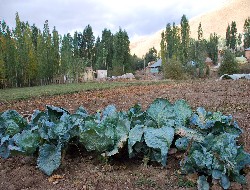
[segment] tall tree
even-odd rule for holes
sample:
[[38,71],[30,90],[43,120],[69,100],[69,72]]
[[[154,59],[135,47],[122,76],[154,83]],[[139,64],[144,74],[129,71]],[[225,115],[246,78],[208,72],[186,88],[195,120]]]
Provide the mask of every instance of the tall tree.
[[167,61],[166,58],[167,55],[166,54],[167,49],[166,51],[166,42],[164,30],[161,34],[161,40],[160,47],[161,49],[160,56],[162,60],[162,65],[166,64]]
[[0,79],[5,79],[6,75],[6,69],[4,60],[4,56],[5,50],[4,43],[6,39],[5,40],[4,32],[2,27],[2,23],[0,20]]
[[[16,54],[16,45],[14,39],[13,41],[14,35],[11,31],[7,25],[3,26],[3,31],[4,37],[2,43],[3,41],[3,56],[5,67],[5,76],[9,85],[12,87],[15,86],[17,86],[17,73]],[[3,25],[5,24],[4,22]]]
[[33,45],[36,51],[37,49],[37,41],[39,29],[35,26],[35,25],[34,23],[31,27],[32,33],[32,37],[31,35]]
[[182,64],[186,64],[187,62],[188,55],[188,51],[190,39],[190,28],[188,20],[186,16],[184,14],[181,19],[181,24],[180,22],[181,28],[181,52],[180,59],[182,63]]
[[25,81],[27,86],[35,85],[36,83],[36,77],[38,73],[38,66],[37,53],[35,49],[35,47],[32,40],[32,30],[28,23],[26,23],[25,31],[24,36],[24,42],[26,47],[27,55],[27,61],[25,67],[26,74],[25,78],[26,77]]
[[16,19],[15,17],[16,23],[16,25],[14,33],[16,42],[16,66],[15,70],[16,80],[16,86],[20,86],[20,87],[25,85],[28,83],[27,70],[28,56],[28,47],[26,38],[28,37],[26,31],[27,33],[27,28],[30,26],[25,25],[25,23],[20,20],[18,13],[16,13]]
[[51,83],[53,78],[54,72],[53,60],[52,47],[52,42],[51,35],[49,27],[48,20],[46,20],[44,25],[43,32],[43,39],[45,47],[45,55],[44,60],[45,58],[45,64],[43,65],[45,73],[44,79],[46,83],[47,84]]
[[74,56],[72,42],[73,40],[69,33],[68,34],[63,36],[62,40],[61,51],[60,49],[61,55],[61,61],[60,70],[60,74],[65,76],[69,76],[70,72],[73,62],[73,58]]
[[93,66],[94,47],[95,38],[93,34],[92,27],[89,25],[87,25],[84,30],[83,33],[83,42],[85,49],[83,50],[84,54],[84,58],[88,60],[86,61],[91,64],[88,64],[88,66]]
[[179,58],[181,55],[180,49],[181,41],[180,32],[180,28],[173,23],[172,34],[173,42],[172,40],[173,46],[172,44],[173,48],[173,56],[177,58],[175,59],[179,59]]
[[230,48],[235,51],[237,46],[237,31],[236,22],[234,21],[233,20],[231,24],[231,28],[230,43]]
[[114,50],[112,66],[112,74],[116,75],[120,75],[125,73],[126,71],[130,69],[131,65],[130,56],[130,52],[129,45],[130,43],[128,35],[126,31],[119,28],[119,30],[114,36]]
[[39,30],[38,29],[37,42],[37,54],[38,66],[38,70],[39,70],[37,78],[39,81],[40,85],[41,85],[45,84],[46,72],[47,72],[46,69],[47,59],[45,59],[47,56],[46,46],[45,41],[43,37],[43,33]]
[[109,30],[105,28],[102,32],[102,37],[101,41],[102,47],[102,51],[103,63],[106,69],[109,70],[112,66],[113,54],[114,50],[113,45],[113,35],[110,30]]
[[226,31],[226,46],[229,47],[230,47],[231,39],[231,28],[229,24],[228,25]]
[[198,41],[201,41],[203,38],[203,31],[201,26],[201,22],[200,21],[198,28]]
[[242,41],[242,35],[243,34],[239,33],[237,39],[237,44],[240,48],[241,47]]
[[216,33],[212,33],[214,34],[210,34],[210,39],[208,43],[207,44],[207,50],[208,56],[212,59],[214,64],[216,64],[218,60],[218,41],[219,39]]
[[52,70],[53,76],[58,74],[59,72],[60,56],[59,49],[60,51],[59,45],[60,47],[60,37],[58,32],[54,26],[54,28],[52,32],[52,64],[53,72]]
[[155,47],[153,47],[149,49],[145,56],[145,59],[146,63],[150,62],[158,60],[157,59],[157,49],[156,51]]
[[174,45],[173,40],[174,42],[172,28],[170,23],[168,23],[166,27],[165,33],[166,47],[167,54],[167,58],[170,59],[172,58],[173,52],[174,51],[173,48],[174,48],[173,45]]
[[73,46],[74,58],[79,58],[80,57],[80,53],[79,48],[80,50],[79,44],[80,46],[79,40],[79,36],[77,31],[75,31],[73,39]]
[[103,50],[100,37],[99,36],[96,38],[95,47],[95,69],[106,69],[104,64],[103,63],[105,62],[103,54]]
[[244,31],[244,35],[243,33],[244,37],[244,41],[243,39],[244,45],[244,47],[245,49],[250,47],[250,17],[249,17],[245,20],[244,25],[244,29],[243,27]]

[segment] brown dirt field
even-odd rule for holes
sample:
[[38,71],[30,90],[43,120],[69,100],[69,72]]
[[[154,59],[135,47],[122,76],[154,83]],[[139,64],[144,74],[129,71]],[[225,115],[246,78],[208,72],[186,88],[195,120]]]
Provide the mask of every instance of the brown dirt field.
[[[79,152],[76,148],[69,154],[67,154],[62,164],[58,170],[54,172],[54,176],[50,178],[36,168],[36,162],[35,158],[18,156],[9,158],[5,160],[0,157],[0,189],[7,190],[34,189],[90,189],[173,189],[196,189],[196,186],[192,187],[191,181],[196,177],[188,176],[182,176],[178,173],[180,157],[179,153],[169,155],[167,168],[162,168],[158,163],[150,163],[146,168],[140,159],[128,159],[124,153],[124,157],[110,159],[107,165],[100,157],[84,151]],[[235,81],[229,80],[218,81],[210,80],[193,81],[158,85],[124,87],[111,90],[90,91],[66,95],[34,98],[27,100],[23,100],[5,103],[0,103],[0,112],[9,109],[14,109],[23,115],[30,114],[36,109],[44,109],[46,104],[63,107],[73,112],[81,105],[92,113],[110,104],[115,104],[118,110],[126,110],[136,103],[140,103],[145,108],[156,98],[166,98],[173,102],[178,99],[185,99],[195,110],[198,106],[202,106],[211,111],[220,111],[226,114],[232,114],[234,118],[238,121],[240,127],[244,129],[244,133],[239,141],[244,145],[246,151],[250,152],[250,81],[248,80],[239,80]],[[232,189],[250,189],[249,184],[244,186],[233,184]],[[211,189],[218,189],[218,186],[214,185]],[[250,182],[250,173],[246,177]]]

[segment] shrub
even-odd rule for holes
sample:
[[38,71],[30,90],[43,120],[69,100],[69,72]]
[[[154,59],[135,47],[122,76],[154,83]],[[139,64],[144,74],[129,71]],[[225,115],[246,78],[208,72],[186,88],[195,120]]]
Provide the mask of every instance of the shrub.
[[179,80],[185,79],[186,78],[185,73],[185,71],[180,61],[175,59],[172,59],[168,62],[170,63],[165,64],[163,67],[164,78]]
[[219,69],[218,73],[219,75],[228,74],[234,74],[239,72],[239,66],[235,58],[235,55],[229,50],[225,50],[225,52],[223,58],[222,63]]

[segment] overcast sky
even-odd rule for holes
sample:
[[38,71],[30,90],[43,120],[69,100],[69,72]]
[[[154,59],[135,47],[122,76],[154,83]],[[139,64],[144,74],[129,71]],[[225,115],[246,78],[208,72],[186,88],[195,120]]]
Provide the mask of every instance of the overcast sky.
[[49,23],[51,31],[54,25],[60,34],[72,33],[77,30],[81,32],[89,23],[92,28],[95,36],[100,35],[104,28],[110,29],[112,33],[115,33],[120,27],[128,32],[130,39],[140,36],[147,35],[154,33],[165,27],[167,23],[177,22],[178,25],[181,17],[184,13],[189,19],[200,14],[212,10],[226,2],[226,0],[154,0],[76,0],[0,0],[0,19],[5,21],[10,27],[15,27],[15,13],[18,12],[21,21],[28,21],[31,26],[34,22],[41,30],[46,19]]

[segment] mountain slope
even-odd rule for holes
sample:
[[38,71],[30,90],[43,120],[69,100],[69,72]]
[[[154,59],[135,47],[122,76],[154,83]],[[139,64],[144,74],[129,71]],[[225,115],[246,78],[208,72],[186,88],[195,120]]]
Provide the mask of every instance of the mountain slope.
[[[201,22],[203,33],[204,38],[209,38],[209,35],[214,32],[225,39],[226,30],[227,26],[233,21],[236,21],[238,32],[242,33],[243,29],[244,22],[246,18],[250,17],[250,0],[228,0],[225,5],[217,9],[202,15],[192,18],[189,20],[191,35],[192,38],[197,38],[197,32],[199,23]],[[149,48],[154,46],[159,53],[160,49],[161,33],[164,29],[161,30],[152,35],[142,37],[131,42],[130,49],[131,47],[131,53],[141,57],[148,52]]]

